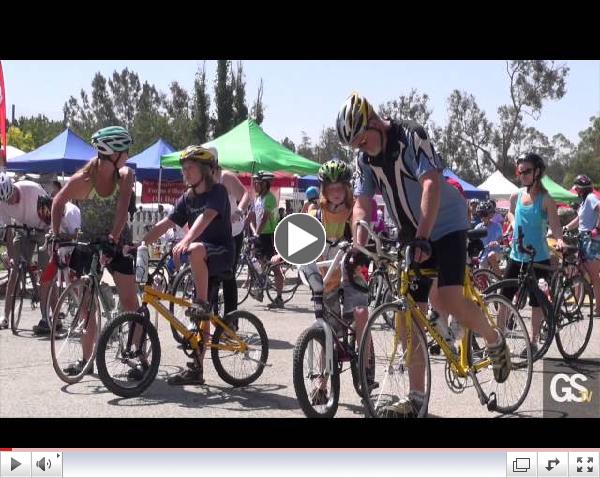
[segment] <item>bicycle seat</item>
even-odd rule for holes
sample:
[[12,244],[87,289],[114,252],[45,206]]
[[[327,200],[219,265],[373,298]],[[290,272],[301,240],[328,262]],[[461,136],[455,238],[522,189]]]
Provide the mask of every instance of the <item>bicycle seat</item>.
[[482,228],[476,229],[471,229],[467,231],[467,236],[469,240],[473,240],[482,239],[486,237],[487,235],[487,228],[483,227]]

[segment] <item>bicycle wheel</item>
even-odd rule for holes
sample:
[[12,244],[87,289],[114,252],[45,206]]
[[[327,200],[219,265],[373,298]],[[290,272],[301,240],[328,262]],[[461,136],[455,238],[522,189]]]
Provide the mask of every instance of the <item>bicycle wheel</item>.
[[294,348],[293,359],[293,380],[296,396],[303,413],[310,418],[332,418],[336,413],[338,408],[340,391],[340,381],[339,368],[337,360],[337,351],[334,347],[333,356],[333,368],[330,375],[326,374],[326,357],[325,334],[324,329],[317,327],[312,327],[304,330],[298,339]]
[[[367,416],[381,418],[392,418],[401,416],[426,417],[431,387],[431,368],[425,335],[416,322],[411,322],[412,330],[410,340],[407,332],[405,316],[398,304],[388,303],[380,306],[371,314],[362,337],[359,350],[359,368],[363,400]],[[411,388],[422,393],[422,398],[410,395]],[[389,315],[394,316],[394,327],[389,324]]]
[[62,277],[60,271],[55,275],[55,276],[51,283],[45,305],[44,305],[46,312],[46,316],[49,322],[49,326],[52,327],[54,309],[60,297],[65,289],[65,285]]
[[[546,298],[540,290],[537,295],[542,314],[537,340],[532,344],[533,358],[534,362],[542,358],[548,350],[554,338],[556,326],[556,322],[552,305]],[[505,279],[493,284],[485,290],[484,294],[500,294],[502,289],[506,287],[511,288],[516,288],[517,291],[512,301],[526,327],[530,340],[534,335],[534,330],[533,313],[531,308],[526,309],[527,301],[530,292],[524,284],[520,285],[518,279]]]
[[500,281],[502,278],[490,269],[484,268],[480,268],[473,271],[473,283],[478,291],[482,292],[492,285]]
[[[173,280],[170,294],[178,298],[191,302],[195,297],[195,284],[193,278],[191,267],[186,267],[177,274]],[[187,307],[170,302],[169,305],[169,310],[172,315],[185,324],[189,323],[189,319],[185,314]],[[181,344],[185,343],[183,337],[171,324],[171,330],[173,337],[177,343]]]
[[559,314],[556,337],[557,346],[562,356],[568,360],[573,360],[579,358],[587,346],[591,337],[593,327],[594,305],[594,296],[592,287],[581,275],[574,278],[569,286],[563,289],[559,303]]
[[262,322],[254,315],[248,312],[236,310],[229,313],[223,320],[228,327],[234,329],[237,337],[233,336],[220,325],[215,328],[211,344],[211,356],[215,369],[222,380],[235,387],[245,386],[257,380],[263,372],[268,356],[268,338]]
[[97,349],[98,337],[101,327],[100,307],[96,293],[92,289],[92,285],[90,279],[78,279],[67,287],[60,297],[54,310],[55,314],[51,332],[51,354],[53,367],[58,377],[66,383],[75,383],[81,380],[93,365]]
[[[13,299],[12,306],[10,313],[10,320],[12,333],[17,336],[19,327],[21,320],[24,297],[26,292],[26,286],[25,271],[22,265],[20,265],[18,271],[19,271],[12,295]],[[9,291],[7,291],[8,296]]]
[[283,303],[287,303],[293,298],[300,284],[300,281],[297,268],[287,263],[280,264],[269,264],[266,273],[267,280],[266,289],[267,295],[272,303],[278,294],[275,285],[275,279],[274,268],[279,266],[283,276],[283,286],[281,295]]
[[156,377],[160,363],[161,351],[159,338],[156,329],[149,320],[139,313],[132,313],[128,312],[118,316],[105,328],[100,337],[97,356],[98,374],[102,382],[110,391],[119,396],[127,398],[139,396],[152,384]]
[[[236,274],[236,280],[238,291],[238,301],[237,306],[241,305],[248,297],[253,283],[254,272],[250,270],[252,266],[251,266],[246,263],[246,256],[243,256],[238,264],[238,271]],[[245,265],[245,273],[242,274],[241,271],[244,267]]]
[[511,362],[511,370],[507,379],[501,383],[496,381],[483,338],[471,331],[469,335],[468,356],[469,365],[475,369],[475,373],[471,376],[475,382],[475,386],[484,393],[488,401],[488,410],[504,413],[511,413],[518,409],[527,396],[531,384],[533,369],[533,356],[527,328],[515,306],[504,297],[498,294],[490,294],[483,297],[491,326],[498,327],[503,334],[510,352]]

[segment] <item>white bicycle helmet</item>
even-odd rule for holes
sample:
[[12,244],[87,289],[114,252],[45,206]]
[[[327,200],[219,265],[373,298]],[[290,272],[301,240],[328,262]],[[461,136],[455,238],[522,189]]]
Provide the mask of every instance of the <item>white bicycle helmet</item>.
[[14,191],[14,185],[12,180],[5,171],[0,171],[0,201],[6,202],[12,195]]

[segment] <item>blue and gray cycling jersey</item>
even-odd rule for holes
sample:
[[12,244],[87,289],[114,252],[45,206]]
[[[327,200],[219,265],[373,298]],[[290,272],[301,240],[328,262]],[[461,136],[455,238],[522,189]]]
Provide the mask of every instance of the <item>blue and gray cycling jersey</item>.
[[414,238],[418,224],[421,218],[421,200],[423,189],[418,181],[427,172],[434,170],[439,172],[440,202],[438,213],[430,239],[435,241],[450,233],[468,229],[467,203],[459,191],[445,181],[442,175],[443,165],[423,127],[413,122],[402,122],[392,121],[392,126],[388,133],[388,140],[385,153],[372,158],[365,153],[358,154],[354,195],[372,197],[377,191],[381,193],[391,217],[400,229],[402,238],[407,239]]

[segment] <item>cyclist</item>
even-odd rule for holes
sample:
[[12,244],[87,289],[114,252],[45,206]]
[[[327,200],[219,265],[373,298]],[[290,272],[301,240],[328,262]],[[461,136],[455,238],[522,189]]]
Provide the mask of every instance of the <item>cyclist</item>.
[[476,211],[482,222],[475,227],[475,229],[480,229],[485,227],[487,230],[487,235],[481,240],[484,247],[479,256],[481,265],[488,264],[492,271],[498,274],[500,273],[499,264],[499,258],[502,251],[501,243],[502,239],[502,228],[498,223],[491,220],[495,213],[495,205],[490,201],[482,201],[477,207]]
[[593,184],[589,177],[585,175],[578,175],[575,179],[574,186],[581,201],[578,211],[578,215],[569,223],[565,227],[566,231],[579,226],[580,237],[579,242],[580,248],[583,253],[584,266],[590,276],[592,283],[596,300],[596,306],[595,315],[600,317],[600,200],[593,192]]
[[[277,208],[277,203],[275,197],[270,191],[271,183],[274,179],[274,175],[268,172],[260,171],[253,175],[254,187],[257,196],[254,203],[255,223],[255,239],[257,243],[257,254],[265,260],[270,261],[274,264],[278,263],[280,259],[276,254],[274,243],[274,233],[277,222],[276,214]],[[275,278],[274,282],[277,294],[276,299],[267,307],[272,308],[284,308],[283,298],[282,300],[283,283],[284,279],[279,265],[272,268]]]
[[[66,203],[71,200],[77,200],[80,208],[81,216],[81,240],[86,242],[97,241],[106,241],[102,251],[106,253],[106,265],[113,278],[124,311],[136,311],[139,307],[132,259],[123,255],[120,246],[131,242],[131,232],[127,226],[129,201],[134,179],[132,170],[126,166],[129,150],[133,140],[128,131],[121,126],[110,126],[99,130],[92,136],[91,143],[97,151],[97,157],[93,158],[82,168],[73,175],[55,197],[52,206],[51,233],[58,236],[60,230],[60,223],[64,213]],[[70,267],[75,270],[78,276],[88,272],[91,266],[92,254],[88,249],[75,248],[71,254]],[[82,337],[82,345],[85,355],[91,355],[98,331],[90,327]],[[74,375],[78,374],[83,363],[70,365],[65,371]],[[130,369],[130,375],[142,374],[138,369]],[[89,372],[93,373],[93,366]]]
[[[354,92],[342,105],[337,118],[337,133],[341,142],[360,151],[357,160],[357,175],[354,194],[357,198],[354,206],[352,223],[370,217],[370,201],[377,189],[382,195],[390,215],[399,229],[403,239],[414,241],[415,251],[414,258],[423,268],[438,268],[437,291],[443,310],[458,318],[460,323],[481,335],[485,340],[497,383],[505,382],[511,369],[510,353],[502,333],[487,322],[482,310],[464,296],[463,289],[466,260],[466,232],[468,228],[467,209],[460,193],[445,181],[442,175],[443,166],[424,128],[411,121],[384,120],[379,117],[365,98]],[[392,404],[390,411],[400,416],[413,416],[423,403],[424,377],[424,364],[415,362],[409,371],[410,389],[409,400]],[[421,309],[425,314],[431,281],[423,280],[413,294]],[[354,239],[358,244],[365,244],[368,234],[361,228],[355,228]]]
[[[180,161],[184,179],[189,188],[177,201],[173,210],[169,216],[160,221],[144,236],[143,241],[150,245],[175,225],[182,227],[187,224],[189,229],[173,249],[173,256],[177,261],[183,252],[188,254],[188,260],[192,269],[196,290],[196,296],[192,310],[192,319],[200,323],[204,339],[209,336],[210,322],[205,320],[212,310],[208,301],[208,282],[210,277],[232,271],[235,247],[232,237],[230,203],[227,190],[224,185],[215,182],[214,171],[218,161],[217,151],[213,148],[191,145],[181,152]],[[188,368],[181,373],[168,378],[169,385],[204,384],[203,361],[206,350],[204,346],[202,351],[199,350],[193,362],[188,362]]]
[[307,188],[306,192],[305,192],[307,200],[303,206],[301,212],[303,213],[307,213],[310,207],[317,204],[319,197],[319,189],[314,186],[310,186],[312,187]]
[[[545,171],[545,165],[543,159],[533,152],[518,158],[516,173],[524,187],[517,192],[512,194],[510,200],[510,217],[513,224],[513,240],[504,278],[516,278],[524,264],[529,261],[529,256],[519,251],[518,242],[518,232],[520,228],[523,233],[523,246],[532,245],[535,249],[534,263],[550,266],[550,253],[546,238],[549,223],[553,235],[557,240],[557,250],[564,247],[562,232],[555,202],[550,196],[541,182]],[[542,321],[542,311],[534,295],[532,293],[529,298],[532,309],[532,321],[531,344],[533,354],[537,353],[537,342],[540,336],[540,329]],[[550,284],[550,274],[547,270],[536,269],[536,277],[545,279]],[[516,292],[516,288],[511,287],[502,289],[502,294],[511,300]],[[522,355],[528,353],[524,351]]]
[[[35,248],[43,245],[45,241],[45,232],[48,226],[38,212],[38,198],[47,196],[47,192],[37,183],[27,180],[13,182],[6,172],[0,170],[0,223],[10,224],[13,219],[15,224],[43,230],[29,233],[19,229],[15,230],[12,241],[8,241],[8,254],[14,265],[22,257],[29,263],[32,258]],[[8,328],[8,318],[13,305],[13,294],[8,292],[14,289],[18,276],[18,267],[11,267],[7,284],[5,298],[4,316],[0,318],[0,328]],[[33,328],[35,333],[49,330],[47,323],[46,307],[39,307],[42,317],[39,324]],[[38,266],[41,271],[48,263],[49,258],[46,249],[38,249]],[[45,304],[49,284],[40,286],[40,302]]]
[[[348,165],[341,161],[334,159],[322,165],[318,174],[321,185],[320,201],[309,208],[308,213],[316,217],[324,225],[327,241],[337,241],[345,237],[351,239],[351,224],[352,210],[354,202],[351,185],[352,172]],[[355,253],[344,262],[342,268],[334,273],[328,283],[324,284],[323,295],[323,301],[328,304],[330,309],[339,310],[339,287],[343,286],[343,313],[339,315],[348,323],[355,323],[357,345],[359,343],[368,318],[368,286],[360,271],[360,267],[368,265],[368,260],[363,254]],[[324,380],[313,392],[311,399],[313,405],[321,405],[327,402],[328,396]],[[338,251],[334,248],[330,248],[324,252],[323,260],[332,259]],[[320,273],[324,275],[328,270],[324,269]]]

